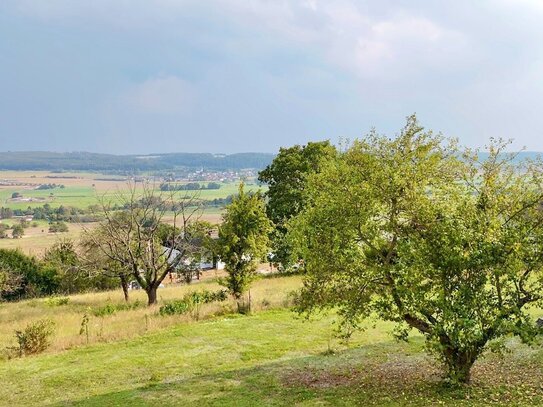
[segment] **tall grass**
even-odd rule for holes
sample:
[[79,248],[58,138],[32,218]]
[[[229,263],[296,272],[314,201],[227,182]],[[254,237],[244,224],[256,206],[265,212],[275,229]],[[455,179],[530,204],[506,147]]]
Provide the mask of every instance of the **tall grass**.
[[[122,290],[82,294],[70,296],[67,304],[52,306],[47,299],[36,299],[12,303],[0,303],[0,349],[15,345],[14,331],[40,319],[47,318],[55,323],[56,331],[48,352],[56,352],[82,345],[87,344],[87,336],[79,334],[85,313],[89,316],[88,329],[88,343],[107,342],[131,338],[146,333],[162,329],[179,323],[193,321],[190,314],[183,315],[163,316],[158,314],[159,307],[134,307],[130,309],[120,310],[105,316],[94,316],[93,311],[110,304],[114,306],[124,304]],[[300,286],[300,277],[292,277],[257,280],[251,288],[252,311],[284,307],[288,299],[289,293]],[[159,305],[181,298],[188,292],[202,290],[217,290],[221,287],[212,279],[188,285],[178,285],[161,288],[158,293]],[[204,319],[214,315],[232,312],[236,309],[232,299],[219,303],[203,304],[199,311],[198,319]],[[146,302],[145,292],[139,290],[130,292],[130,303]]]

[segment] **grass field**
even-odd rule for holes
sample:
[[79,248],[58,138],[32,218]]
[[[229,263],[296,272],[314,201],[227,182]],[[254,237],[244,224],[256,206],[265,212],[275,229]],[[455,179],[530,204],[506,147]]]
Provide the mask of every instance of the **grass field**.
[[[0,171],[0,181],[4,183],[13,183],[21,185],[0,185],[0,206],[8,207],[14,209],[25,209],[29,207],[41,206],[47,202],[55,208],[62,205],[81,208],[85,208],[96,203],[96,197],[111,196],[120,190],[126,189],[127,183],[117,177],[93,173],[55,173],[35,171],[26,171],[12,172]],[[221,188],[216,190],[201,190],[200,195],[201,199],[209,200],[226,197],[237,192],[238,183],[221,183]],[[36,190],[37,185],[50,183],[61,184],[66,187],[47,190]],[[22,194],[24,199],[32,199],[32,201],[15,201],[10,198],[15,191]],[[251,190],[259,189],[253,184],[249,184],[246,189]]]
[[[8,207],[14,209],[25,209],[29,207],[43,206],[46,202],[55,208],[62,205],[86,209],[91,205],[96,204],[99,197],[113,198],[116,193],[127,188],[126,181],[119,181],[119,177],[109,176],[93,173],[55,173],[39,171],[24,171],[12,172],[0,171],[0,181],[6,183],[7,181],[22,184],[18,186],[0,186],[0,206]],[[78,239],[84,227],[93,228],[93,224],[82,225],[73,223],[68,224],[70,232],[57,234],[48,233],[48,224],[43,221],[38,221],[39,226],[27,228],[22,239],[0,239],[0,248],[18,248],[27,254],[41,256],[45,250],[51,246],[60,238]],[[222,198],[237,193],[238,183],[222,183],[219,190],[200,190],[200,198],[207,200]],[[221,220],[223,208],[208,206],[201,219],[216,224]],[[66,185],[63,189],[57,188],[50,190],[36,190],[36,185],[52,183]],[[41,199],[37,201],[25,202],[16,202],[11,199],[13,192],[20,192],[24,198]],[[249,184],[246,189],[251,190],[259,189],[255,184]],[[10,225],[17,220],[0,220],[0,222]],[[165,221],[171,221],[171,217],[166,217]],[[64,177],[62,178],[47,178],[49,177]],[[179,191],[179,195],[185,193]]]
[[[510,352],[503,357],[488,355],[475,364],[472,386],[460,389],[449,389],[440,383],[440,370],[424,352],[422,337],[414,334],[407,343],[393,341],[389,335],[392,325],[385,323],[367,324],[367,331],[356,333],[348,344],[341,343],[332,336],[334,316],[327,316],[308,321],[303,320],[284,307],[290,291],[301,284],[297,277],[263,279],[256,283],[252,291],[256,311],[252,316],[222,315],[220,309],[212,307],[203,312],[200,322],[187,317],[163,319],[147,308],[120,312],[101,321],[93,320],[91,344],[85,345],[79,334],[79,319],[86,308],[121,300],[121,292],[73,296],[67,306],[49,307],[40,300],[2,305],[0,309],[1,343],[7,345],[9,331],[31,320],[46,316],[53,318],[60,327],[51,350],[39,356],[0,361],[0,405],[22,406],[26,405],[139,406],[225,406],[402,405],[425,406],[431,405],[466,406],[506,405],[535,406],[543,403],[541,379],[543,372],[543,352],[539,346],[531,348],[509,340]],[[163,289],[164,298],[178,297],[192,286]],[[215,283],[207,280],[198,287],[214,288]]]
[[[83,224],[73,223],[68,223],[69,231],[64,233],[48,233],[49,225],[46,221],[37,221],[38,227],[31,226],[25,230],[25,235],[19,239],[14,239],[8,238],[4,239],[0,239],[0,248],[13,249],[19,249],[26,254],[41,257],[45,251],[60,239],[69,239],[78,241],[84,229],[91,229],[95,227],[96,223],[87,223]],[[220,223],[222,214],[222,208],[206,208],[201,218],[203,220],[216,224]],[[167,215],[163,221],[170,224],[173,220],[173,217]],[[5,223],[10,224],[14,223],[13,220],[6,220]],[[7,234],[10,235],[10,230]]]
[[[48,305],[46,299],[37,299],[12,303],[0,304],[0,348],[14,340],[13,330],[22,328],[32,321],[42,318],[50,318],[58,326],[55,339],[51,347],[52,351],[64,350],[87,342],[87,338],[78,334],[84,313],[92,314],[94,310],[105,305],[125,304],[121,290],[115,291],[84,294],[71,296],[68,305],[56,306]],[[186,316],[164,317],[156,317],[157,309],[146,307],[146,296],[142,289],[130,292],[131,303],[138,303],[142,306],[131,310],[122,311],[108,317],[91,317],[89,339],[90,343],[130,338],[140,334],[169,326],[191,318]],[[300,279],[296,277],[277,279],[266,279],[255,282],[251,291],[253,308],[257,310],[284,306],[288,292],[299,287]],[[180,298],[189,291],[206,290],[217,290],[221,287],[216,282],[216,277],[224,272],[206,271],[202,280],[189,285],[168,285],[164,288],[159,289],[158,296],[160,304],[172,299]],[[218,313],[222,313],[233,309],[234,302],[227,302],[203,306],[199,313],[202,318]]]

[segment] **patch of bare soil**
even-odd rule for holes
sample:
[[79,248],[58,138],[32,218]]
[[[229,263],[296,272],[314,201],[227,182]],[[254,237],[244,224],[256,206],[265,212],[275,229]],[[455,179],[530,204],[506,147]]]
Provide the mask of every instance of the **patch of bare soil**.
[[366,387],[406,388],[416,386],[423,382],[438,382],[441,378],[441,373],[437,366],[429,358],[423,356],[393,357],[382,363],[370,360],[364,362],[364,364],[331,369],[317,368],[309,368],[290,372],[283,377],[283,382],[288,386],[302,386],[310,388],[329,388],[354,385]]

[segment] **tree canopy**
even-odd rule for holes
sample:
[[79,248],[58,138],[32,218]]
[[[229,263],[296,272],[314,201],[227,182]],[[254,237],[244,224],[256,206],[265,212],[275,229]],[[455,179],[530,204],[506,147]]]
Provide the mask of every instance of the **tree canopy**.
[[324,163],[336,156],[336,148],[327,141],[322,142],[311,142],[303,146],[297,145],[287,148],[281,148],[279,152],[270,165],[260,172],[258,179],[268,185],[266,196],[268,200],[266,207],[266,211],[269,218],[274,224],[275,228],[272,238],[274,255],[273,261],[283,268],[288,268],[291,262],[291,249],[285,239],[286,228],[285,223],[303,209],[305,205],[305,186],[307,179],[311,174],[319,172]]
[[456,145],[423,129],[412,115],[398,137],[391,139],[374,132],[354,143],[334,160],[330,160],[321,172],[310,177],[305,191],[306,207],[289,225],[289,239],[305,263],[306,274],[298,302],[299,312],[310,312],[320,309],[338,309],[344,328],[358,327],[362,320],[373,315],[397,324],[396,335],[405,339],[410,329],[416,329],[425,336],[428,349],[443,362],[449,381],[456,383],[469,381],[471,367],[483,351],[507,334],[515,334],[527,341],[534,335],[534,327],[525,309],[528,304],[540,304],[543,275],[543,256],[540,248],[543,241],[542,174],[536,165],[515,166],[503,152],[504,143],[492,142],[488,159],[480,162],[477,152],[465,151],[462,155]]

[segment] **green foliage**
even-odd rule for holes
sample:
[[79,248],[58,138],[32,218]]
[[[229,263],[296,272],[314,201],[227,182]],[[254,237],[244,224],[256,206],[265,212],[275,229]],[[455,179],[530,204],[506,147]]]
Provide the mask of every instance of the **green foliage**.
[[[181,300],[172,301],[160,307],[159,314],[163,316],[168,315],[181,315],[195,310],[198,311],[200,305],[215,302],[221,302],[227,300],[227,292],[224,290],[219,290],[214,292],[205,290],[187,293]],[[196,318],[198,315],[196,312]]]
[[46,305],[54,307],[58,306],[67,305],[69,302],[69,297],[62,297],[54,296],[45,299],[44,302]]
[[9,208],[1,207],[0,208],[0,219],[8,219],[12,218],[13,214],[13,210]]
[[46,350],[50,345],[52,337],[54,333],[54,323],[50,320],[45,319],[32,323],[28,324],[24,329],[15,331],[16,340],[18,345],[7,350],[20,357],[40,353]]
[[49,233],[64,233],[69,231],[68,225],[64,222],[58,221],[50,224],[49,229],[48,228]]
[[256,268],[260,261],[266,256],[269,245],[269,240],[268,236],[272,229],[272,225],[265,212],[265,205],[260,193],[248,194],[244,192],[243,182],[239,187],[239,194],[226,209],[221,226],[219,228],[219,252],[228,275],[221,283],[226,286],[234,297],[239,300],[255,277]]
[[0,298],[6,300],[15,300],[27,297],[55,294],[58,290],[59,284],[57,270],[53,267],[41,264],[38,260],[33,257],[28,256],[18,250],[0,249],[0,272],[2,269],[6,279],[17,282],[17,284],[6,291],[0,291]]
[[303,209],[306,203],[306,199],[304,193],[307,179],[311,174],[318,173],[325,164],[336,156],[337,152],[328,140],[323,142],[311,142],[304,146],[296,145],[289,148],[281,148],[279,153],[265,169],[259,173],[259,181],[268,184],[269,188],[266,194],[268,199],[266,210],[268,216],[275,226],[274,231],[271,236],[273,245],[273,262],[279,265],[280,269],[287,270],[293,264],[292,249],[285,238],[286,229],[285,223]]
[[103,317],[113,315],[120,311],[125,311],[137,309],[144,307],[146,305],[142,302],[138,300],[130,303],[124,303],[116,304],[110,303],[92,310],[92,314],[97,317]]
[[310,312],[317,309],[338,308],[345,329],[358,326],[364,318],[373,315],[398,324],[396,336],[406,338],[405,328],[418,330],[425,335],[427,348],[443,362],[451,383],[469,382],[471,366],[492,341],[510,333],[529,341],[536,332],[525,310],[527,304],[541,304],[543,219],[540,203],[543,198],[543,177],[537,166],[516,167],[501,154],[505,144],[493,143],[487,160],[480,161],[476,152],[467,151],[462,162],[455,144],[445,144],[441,138],[423,130],[413,115],[397,138],[391,139],[374,133],[355,143],[321,172],[310,177],[306,191],[308,204],[302,213],[291,221],[289,238],[304,260],[307,273],[298,306],[300,311]]
[[[110,289],[118,287],[118,280],[96,273],[92,273],[88,264],[84,264],[81,260],[74,242],[69,239],[60,239],[44,253],[43,264],[47,267],[54,269],[57,275],[58,287],[57,292],[65,294],[70,294],[84,292],[94,290],[101,290]],[[92,266],[95,267],[102,265],[100,260],[93,258]]]
[[7,230],[8,232],[9,228],[8,225],[0,223],[0,239],[3,239],[8,237]]
[[25,234],[23,225],[21,224],[16,224],[18,225],[14,225],[12,231],[12,236],[14,239],[21,238]]

